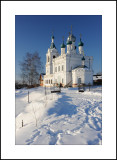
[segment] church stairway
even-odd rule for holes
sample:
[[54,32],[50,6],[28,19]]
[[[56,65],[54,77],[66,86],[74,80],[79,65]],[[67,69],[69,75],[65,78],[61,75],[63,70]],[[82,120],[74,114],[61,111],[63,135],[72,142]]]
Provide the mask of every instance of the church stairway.
[[72,80],[63,87],[66,88],[72,86]]

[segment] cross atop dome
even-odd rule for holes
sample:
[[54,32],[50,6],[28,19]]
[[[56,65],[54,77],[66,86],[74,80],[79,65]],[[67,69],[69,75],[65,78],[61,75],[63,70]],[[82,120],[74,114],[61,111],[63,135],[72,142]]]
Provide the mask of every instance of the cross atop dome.
[[52,48],[50,49],[56,48],[54,42],[54,37],[53,32],[52,30],[52,34],[51,38],[52,40],[50,48]]
[[71,26],[71,36],[72,34],[72,24]]
[[63,39],[63,43],[61,44],[61,48],[65,48],[66,46],[64,43],[64,36],[61,38]]
[[52,35],[51,39],[54,39],[53,31],[52,30]]

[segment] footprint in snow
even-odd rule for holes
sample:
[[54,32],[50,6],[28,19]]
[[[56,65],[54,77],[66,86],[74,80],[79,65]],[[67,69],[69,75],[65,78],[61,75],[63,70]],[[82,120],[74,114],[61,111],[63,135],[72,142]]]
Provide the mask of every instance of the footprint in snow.
[[36,131],[35,129],[33,132],[36,132],[35,134],[31,136],[31,138],[26,140],[27,143],[28,141],[27,145],[29,145],[33,143],[38,137],[40,135],[40,131],[37,130],[37,132]]
[[53,132],[55,131],[51,129],[49,130],[48,130],[47,134],[51,135],[50,136],[50,140],[49,145],[53,145],[60,144],[61,135],[59,135],[63,133],[61,132],[63,131],[59,130],[57,132]]

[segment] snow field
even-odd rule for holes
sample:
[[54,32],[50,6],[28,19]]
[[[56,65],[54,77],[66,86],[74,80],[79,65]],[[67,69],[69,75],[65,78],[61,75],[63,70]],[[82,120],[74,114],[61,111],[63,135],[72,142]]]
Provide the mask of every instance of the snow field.
[[[102,144],[102,99],[101,86],[97,87],[93,87],[90,92],[86,87],[86,91],[82,93],[77,91],[77,88],[62,88],[61,93],[54,93],[50,94],[50,90],[48,87],[46,90],[47,94],[45,97],[45,89],[42,87],[35,88],[33,89],[29,89],[29,97],[30,103],[28,103],[28,99],[27,95],[28,91],[27,89],[16,90],[16,144],[35,145],[47,144],[50,145],[78,145],[98,145]],[[21,123],[23,119],[24,126],[22,128]]]

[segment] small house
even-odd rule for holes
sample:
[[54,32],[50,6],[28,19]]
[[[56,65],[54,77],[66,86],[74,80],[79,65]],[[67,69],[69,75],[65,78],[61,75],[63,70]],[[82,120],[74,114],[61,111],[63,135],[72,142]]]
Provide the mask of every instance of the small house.
[[45,73],[41,73],[39,77],[39,82],[40,86],[43,86],[44,82],[44,77]]

